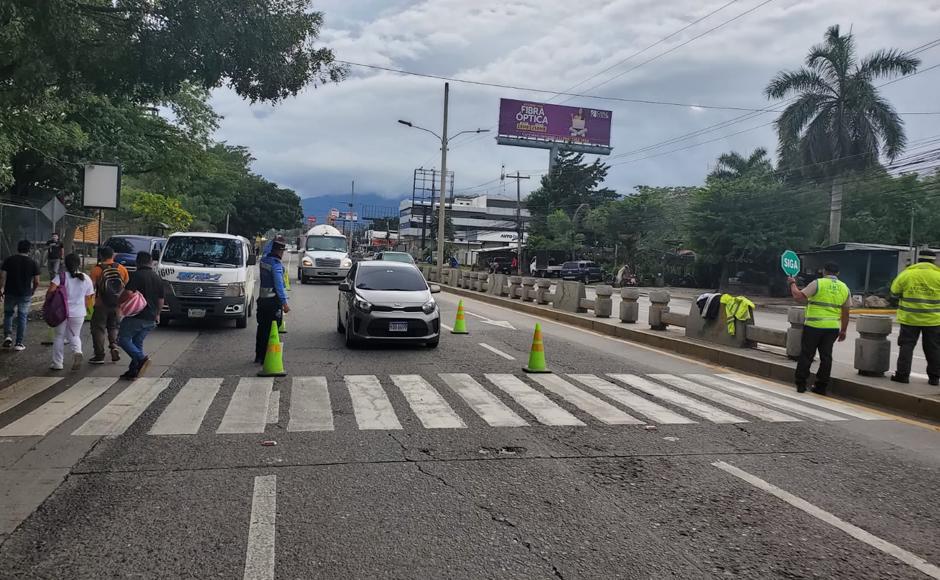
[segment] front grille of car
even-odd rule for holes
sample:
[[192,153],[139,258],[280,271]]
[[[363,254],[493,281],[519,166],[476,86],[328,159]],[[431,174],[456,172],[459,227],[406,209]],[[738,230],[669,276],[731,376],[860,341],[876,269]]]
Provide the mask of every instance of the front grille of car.
[[220,284],[183,283],[175,282],[171,284],[174,295],[181,298],[212,299],[221,299],[225,293],[225,286]]
[[330,258],[316,258],[315,263],[316,267],[338,268],[342,262],[338,259]]
[[408,320],[408,332],[388,332],[390,319],[380,319],[378,320],[373,320],[369,325],[367,329],[368,336],[381,338],[386,337],[392,338],[397,337],[421,337],[429,335],[428,326],[422,320]]
[[422,307],[420,306],[395,307],[380,305],[373,305],[372,310],[379,312],[411,312],[413,313],[422,312]]

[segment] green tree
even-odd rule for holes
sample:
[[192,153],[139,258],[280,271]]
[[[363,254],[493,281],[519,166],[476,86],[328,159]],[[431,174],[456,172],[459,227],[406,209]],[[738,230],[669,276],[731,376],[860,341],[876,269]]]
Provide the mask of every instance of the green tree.
[[767,150],[762,147],[758,147],[747,158],[736,152],[722,154],[718,159],[715,169],[708,175],[708,179],[736,179],[747,175],[764,174],[773,172],[773,166],[768,156]]
[[531,249],[538,250],[553,250],[569,252],[574,256],[584,247],[585,235],[579,232],[575,224],[566,212],[559,209],[548,215],[546,219],[546,225],[537,232],[530,234],[528,244]]
[[911,234],[911,218],[914,218],[913,231],[915,245],[936,243],[940,238],[940,188],[936,175],[923,178],[915,174],[906,174],[895,177],[882,170],[869,176],[846,183],[845,188],[846,217],[842,227],[847,239],[860,242],[908,245]]
[[830,182],[831,207],[829,238],[831,244],[838,243],[840,236],[843,184],[847,172],[866,169],[878,164],[881,153],[891,161],[903,151],[906,139],[902,120],[892,105],[880,95],[875,83],[878,79],[910,74],[916,71],[920,60],[895,49],[880,50],[859,60],[853,34],[842,35],[838,25],[827,29],[823,43],[812,48],[806,59],[806,66],[798,70],[780,72],[765,89],[767,98],[780,99],[793,95],[797,99],[787,106],[776,122],[779,140],[780,158],[792,163],[795,159],[807,167],[803,174]]
[[[230,232],[251,238],[272,229],[279,230],[296,228],[303,220],[303,213],[300,198],[293,190],[282,188],[256,175],[249,178],[248,189],[240,194],[234,201],[234,210],[230,218]],[[219,229],[224,228],[224,223],[216,224]]]
[[186,231],[195,217],[182,207],[179,200],[162,195],[125,187],[122,193],[122,201],[134,216],[142,219],[146,224],[151,232],[161,229],[163,224],[169,227],[169,232]]
[[578,208],[585,204],[590,208],[596,208],[618,197],[615,191],[602,186],[609,168],[597,160],[589,164],[584,162],[583,154],[562,153],[557,159],[551,172],[541,178],[540,187],[531,193],[526,200],[526,206],[532,214],[530,233],[539,235],[547,226],[547,217],[557,210],[561,210],[572,218]]

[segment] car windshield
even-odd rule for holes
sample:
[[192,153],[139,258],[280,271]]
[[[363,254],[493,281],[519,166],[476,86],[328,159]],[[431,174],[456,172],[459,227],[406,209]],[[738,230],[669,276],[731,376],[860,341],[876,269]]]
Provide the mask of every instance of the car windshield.
[[346,252],[347,248],[347,243],[346,238],[334,236],[309,236],[306,241],[306,251],[321,251]]
[[583,265],[588,268],[594,268],[598,267],[596,263],[592,262],[587,262]]
[[413,259],[410,254],[397,252],[386,252],[382,254],[381,259],[387,261],[392,261],[408,263],[413,263]]
[[429,288],[423,277],[416,268],[363,268],[359,270],[356,280],[356,288],[361,290],[384,291],[425,291]]
[[115,253],[131,254],[135,254],[142,251],[150,252],[151,248],[150,239],[146,238],[120,237],[111,237],[105,242],[104,246],[112,248]]
[[176,236],[169,239],[166,245],[162,260],[165,263],[173,263],[203,266],[238,267],[243,264],[242,244],[234,239],[194,236]]
[[562,266],[563,269],[578,269],[578,263],[576,262],[565,262]]

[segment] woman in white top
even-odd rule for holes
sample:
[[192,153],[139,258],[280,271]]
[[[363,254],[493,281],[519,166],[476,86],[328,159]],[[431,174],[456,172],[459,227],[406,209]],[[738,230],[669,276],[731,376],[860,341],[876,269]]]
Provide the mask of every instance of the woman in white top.
[[[72,370],[77,370],[81,367],[82,361],[81,329],[87,312],[86,300],[96,293],[90,277],[80,271],[81,259],[74,253],[66,256],[64,261],[67,272],[65,279],[65,287],[67,295],[68,319],[55,328],[55,336],[53,344],[53,360],[50,369],[55,370],[62,370],[64,361],[64,348],[66,341],[70,345],[73,356]],[[54,292],[60,282],[58,277],[51,281],[49,292]]]

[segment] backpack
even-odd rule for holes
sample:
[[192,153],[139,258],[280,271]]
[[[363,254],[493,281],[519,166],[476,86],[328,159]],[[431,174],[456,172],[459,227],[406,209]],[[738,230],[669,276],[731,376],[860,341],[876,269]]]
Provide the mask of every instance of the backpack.
[[65,274],[63,271],[59,276],[59,282],[56,288],[53,292],[47,294],[43,305],[42,313],[44,321],[51,327],[57,327],[67,320],[68,316],[68,301]]
[[117,265],[113,264],[100,264],[102,271],[96,290],[101,301],[104,305],[110,308],[117,308],[120,302],[120,298],[124,291],[125,285]]

